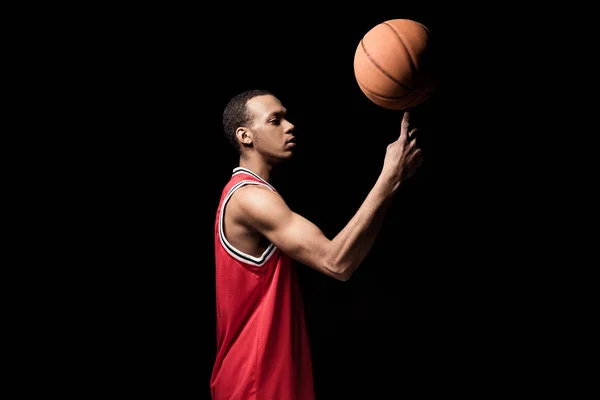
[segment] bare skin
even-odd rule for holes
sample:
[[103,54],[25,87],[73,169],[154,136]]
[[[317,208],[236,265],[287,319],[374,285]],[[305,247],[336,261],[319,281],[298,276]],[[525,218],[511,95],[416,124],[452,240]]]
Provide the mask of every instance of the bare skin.
[[[232,196],[227,206],[224,218],[224,229],[226,237],[233,246],[246,253],[258,257],[263,253],[270,242],[297,261],[335,279],[347,281],[368,253],[381,229],[383,218],[394,195],[403,181],[413,176],[422,161],[421,153],[412,137],[415,129],[410,130],[410,114],[407,110],[403,115],[399,137],[388,146],[379,177],[360,207],[343,229],[332,239],[327,238],[318,226],[289,208],[284,199],[278,194],[261,185],[247,185],[237,190]],[[293,135],[294,126],[285,117],[285,109],[275,97],[266,95],[253,98],[246,105],[254,116],[252,126],[238,128],[236,135],[242,146],[239,165],[252,171],[268,182],[273,166],[292,157],[293,146],[287,142]]]

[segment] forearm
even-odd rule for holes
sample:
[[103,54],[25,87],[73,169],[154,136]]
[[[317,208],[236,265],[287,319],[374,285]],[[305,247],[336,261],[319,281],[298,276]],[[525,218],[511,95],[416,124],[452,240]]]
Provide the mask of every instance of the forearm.
[[370,250],[382,226],[383,220],[391,201],[395,188],[388,182],[384,178],[380,177],[356,213],[348,223],[331,242],[328,260],[332,270],[345,280],[349,278],[358,267]]

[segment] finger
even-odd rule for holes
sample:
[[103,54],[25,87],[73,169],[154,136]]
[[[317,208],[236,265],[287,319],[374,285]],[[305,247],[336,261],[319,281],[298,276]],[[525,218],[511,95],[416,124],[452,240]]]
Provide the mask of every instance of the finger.
[[400,138],[404,140],[406,140],[407,134],[408,136],[408,132],[410,117],[410,111],[406,110],[403,115],[402,121],[401,123]]
[[413,128],[413,129],[409,131],[408,136],[410,138],[412,138],[415,133],[417,132],[417,128]]
[[416,147],[416,139],[412,139],[408,141],[408,145],[406,147],[407,150],[410,151],[415,147]]
[[409,163],[411,163],[415,162],[417,158],[420,158],[421,150],[422,149],[417,148],[417,149],[410,153],[409,158]]

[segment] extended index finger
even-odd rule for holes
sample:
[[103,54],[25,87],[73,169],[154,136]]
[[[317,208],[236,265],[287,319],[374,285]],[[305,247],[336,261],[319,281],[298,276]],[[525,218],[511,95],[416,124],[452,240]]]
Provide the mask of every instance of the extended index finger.
[[401,139],[406,140],[406,139],[408,135],[409,127],[410,116],[410,112],[407,108],[404,112],[401,124],[400,137]]

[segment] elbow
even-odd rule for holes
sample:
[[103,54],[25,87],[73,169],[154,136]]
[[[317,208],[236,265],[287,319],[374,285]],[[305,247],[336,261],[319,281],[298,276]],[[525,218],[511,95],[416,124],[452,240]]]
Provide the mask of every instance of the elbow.
[[336,275],[336,279],[340,281],[345,282],[349,280],[352,274],[352,270],[348,268],[340,268],[339,270],[338,268]]
[[335,271],[337,272],[332,272],[331,276],[335,279],[339,281],[344,282],[348,281],[350,278],[351,274],[341,271]]
[[330,262],[326,262],[325,268],[328,272],[328,275],[335,279],[339,281],[345,282],[349,280],[352,274],[352,270],[350,268],[338,265],[338,264]]
[[342,282],[345,282],[349,280],[351,276],[351,273],[343,272],[338,274],[337,279],[338,280]]

